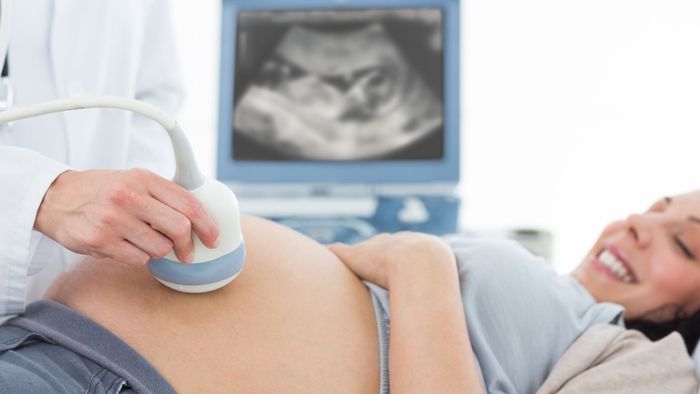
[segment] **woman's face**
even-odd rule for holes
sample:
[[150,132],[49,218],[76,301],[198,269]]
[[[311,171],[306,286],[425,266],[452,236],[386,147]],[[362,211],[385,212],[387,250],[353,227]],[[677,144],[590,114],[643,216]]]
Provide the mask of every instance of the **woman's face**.
[[607,226],[596,243],[580,265],[572,274],[599,302],[614,302],[626,308],[625,319],[643,318],[655,321],[663,321],[673,319],[677,313],[690,314],[700,309],[700,190],[670,198],[663,198],[652,205],[645,213],[631,215],[627,219],[612,223]]

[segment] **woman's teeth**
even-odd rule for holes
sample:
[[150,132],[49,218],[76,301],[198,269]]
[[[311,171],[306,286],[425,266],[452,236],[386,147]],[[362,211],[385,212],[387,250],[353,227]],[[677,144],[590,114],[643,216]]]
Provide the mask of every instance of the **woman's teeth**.
[[622,281],[626,283],[630,283],[632,281],[632,277],[629,272],[626,266],[613,254],[607,250],[603,250],[598,257],[599,261],[605,266],[610,269],[610,271]]

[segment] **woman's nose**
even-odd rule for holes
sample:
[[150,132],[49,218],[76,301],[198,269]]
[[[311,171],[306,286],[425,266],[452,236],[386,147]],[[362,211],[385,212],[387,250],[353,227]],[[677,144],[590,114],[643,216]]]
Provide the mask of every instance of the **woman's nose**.
[[639,214],[633,214],[628,217],[629,228],[636,241],[637,245],[641,248],[647,247],[651,241],[651,233],[649,228],[649,224],[644,216]]

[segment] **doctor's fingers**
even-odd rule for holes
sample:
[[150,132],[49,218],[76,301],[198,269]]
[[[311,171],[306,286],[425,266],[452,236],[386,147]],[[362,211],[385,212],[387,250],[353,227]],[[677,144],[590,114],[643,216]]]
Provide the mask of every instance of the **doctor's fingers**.
[[151,186],[149,191],[154,198],[185,216],[191,224],[192,229],[206,246],[213,249],[217,246],[219,235],[219,231],[218,227],[213,219],[203,206],[194,196],[194,195],[182,187],[171,181],[158,177]]
[[150,256],[150,258],[157,259],[166,256],[173,248],[173,242],[161,233],[148,224],[135,219],[130,221],[125,239],[132,244]]
[[100,254],[102,254],[119,262],[131,265],[144,265],[148,262],[150,258],[149,254],[143,251],[133,244],[126,240],[122,240],[111,243],[102,250]]
[[[138,220],[142,221],[142,225],[153,229],[167,238],[170,244],[166,253],[173,249],[178,259],[182,262],[191,262],[194,247],[191,221],[183,214],[178,211],[154,198],[150,198],[142,202],[138,208],[138,212],[134,212]],[[134,242],[137,246],[142,244]],[[165,245],[159,244],[159,248]],[[128,239],[133,242],[131,238]]]

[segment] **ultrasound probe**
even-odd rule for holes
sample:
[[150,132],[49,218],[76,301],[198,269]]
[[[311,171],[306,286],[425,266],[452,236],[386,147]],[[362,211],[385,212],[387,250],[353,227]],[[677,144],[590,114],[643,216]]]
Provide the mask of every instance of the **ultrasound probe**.
[[193,262],[188,264],[180,263],[172,250],[163,258],[152,260],[148,263],[148,268],[158,281],[175,290],[188,293],[202,293],[219,289],[233,280],[243,268],[245,255],[245,247],[240,227],[240,217],[237,199],[231,189],[217,180],[205,177],[199,169],[187,137],[176,121],[154,106],[137,100],[115,96],[93,97],[92,96],[59,99],[27,107],[18,107],[0,112],[0,125],[15,121],[51,113],[90,108],[106,108],[128,110],[145,116],[159,123],[169,135],[175,156],[176,169],[173,181],[190,191],[202,204],[217,224],[220,231],[219,246],[213,249],[207,248],[193,232],[194,243]]

